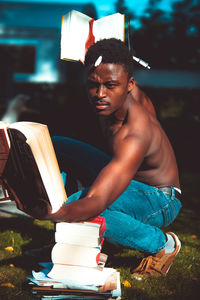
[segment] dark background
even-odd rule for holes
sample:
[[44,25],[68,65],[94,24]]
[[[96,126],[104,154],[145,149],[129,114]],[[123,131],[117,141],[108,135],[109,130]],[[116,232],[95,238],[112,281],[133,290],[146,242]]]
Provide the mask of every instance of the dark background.
[[[68,79],[61,83],[46,83],[42,82],[34,83],[17,82],[13,80],[13,72],[34,72],[34,66],[29,59],[37,54],[30,47],[12,48],[0,45],[0,114],[2,118],[10,102],[16,95],[23,94],[29,97],[19,115],[19,120],[29,120],[44,123],[48,125],[51,135],[64,135],[80,139],[103,149],[101,136],[98,130],[98,125],[89,105],[82,78],[83,70],[80,63],[60,62],[61,67]],[[200,70],[200,50],[199,46],[200,14],[200,3],[194,0],[174,1],[173,8],[170,14],[157,8],[158,0],[150,0],[146,9],[140,19],[141,27],[135,29],[131,26],[130,38],[134,53],[150,63],[152,69],[174,71],[178,70],[195,72]],[[150,97],[155,106],[159,120],[165,129],[174,148],[181,172],[199,172],[200,162],[199,158],[200,148],[199,138],[200,128],[200,87],[191,87],[186,84],[185,88],[175,87],[143,86],[144,90]],[[119,11],[134,20],[134,12],[127,9],[123,0],[118,0],[115,4],[115,12]],[[86,12],[93,17],[98,17],[94,6],[88,4]],[[143,68],[135,64],[136,70]]]

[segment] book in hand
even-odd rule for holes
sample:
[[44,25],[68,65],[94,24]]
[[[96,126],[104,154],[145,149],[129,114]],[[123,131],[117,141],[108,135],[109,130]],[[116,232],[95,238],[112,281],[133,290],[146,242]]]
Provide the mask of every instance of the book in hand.
[[124,24],[125,22],[125,18],[124,14],[117,13],[95,20],[88,16],[82,13],[74,10],[62,16],[61,37],[61,53],[60,58],[64,60],[77,61],[85,61],[85,54],[87,50],[93,43],[103,39],[114,38],[124,41],[125,35],[125,28]]
[[35,207],[44,205],[47,201],[52,206],[52,213],[57,211],[67,199],[67,197],[61,176],[55,153],[47,126],[43,124],[31,122],[17,122],[10,124],[4,122],[0,122],[0,175],[3,187],[8,189],[10,197],[18,203],[19,202],[26,206],[30,209]]

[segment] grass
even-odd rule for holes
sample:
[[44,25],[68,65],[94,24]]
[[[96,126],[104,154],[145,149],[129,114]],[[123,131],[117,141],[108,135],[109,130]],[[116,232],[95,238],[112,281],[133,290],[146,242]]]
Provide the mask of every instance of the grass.
[[[111,248],[107,249],[109,257],[107,265],[115,268],[119,270],[122,284],[122,299],[139,300],[150,300],[165,299],[169,300],[176,299],[197,299],[197,296],[200,292],[200,240],[199,200],[198,185],[200,178],[200,174],[183,173],[181,179],[184,195],[183,207],[177,219],[171,226],[166,229],[168,231],[173,231],[179,236],[182,243],[182,247],[180,252],[172,266],[167,276],[156,278],[149,278],[141,281],[133,280],[130,275],[130,270],[138,264],[143,256],[139,251],[124,249],[120,251],[115,250],[114,253]],[[0,299],[7,300],[21,299],[25,300],[34,299],[27,287],[27,281],[26,276],[31,275],[32,269],[37,270],[37,261],[23,254],[25,250],[46,245],[54,238],[53,224],[48,221],[41,221],[24,218],[14,218],[0,218]]]

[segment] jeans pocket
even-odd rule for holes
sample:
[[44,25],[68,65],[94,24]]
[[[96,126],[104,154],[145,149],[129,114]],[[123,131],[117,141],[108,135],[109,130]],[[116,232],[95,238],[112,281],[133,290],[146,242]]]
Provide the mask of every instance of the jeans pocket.
[[[163,227],[166,227],[174,220],[175,216],[174,211],[172,212],[169,207],[169,204],[168,204],[162,209],[163,219]],[[172,216],[173,214],[173,218]]]
[[162,209],[163,217],[163,227],[165,227],[169,225],[174,221],[178,214],[180,210],[181,206],[181,204],[179,200],[175,199],[170,199],[168,204]]
[[143,222],[143,223],[160,228],[164,227],[164,222],[165,224],[167,216],[166,211],[166,209],[164,208],[165,209],[161,209],[155,212],[150,215],[148,215],[144,221]]
[[172,223],[178,214],[181,207],[180,201],[176,199],[172,200],[170,198],[168,205],[167,203],[164,207],[148,216],[146,218],[143,222],[143,223],[158,227],[160,228],[165,227],[166,227]]

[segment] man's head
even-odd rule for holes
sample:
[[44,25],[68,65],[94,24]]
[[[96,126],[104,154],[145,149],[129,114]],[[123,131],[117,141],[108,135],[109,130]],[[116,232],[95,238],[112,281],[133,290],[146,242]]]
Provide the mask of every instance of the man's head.
[[[127,48],[123,42],[114,39],[100,41],[91,46],[86,54],[85,65],[87,72],[87,90],[89,99],[96,112],[100,115],[108,116],[111,115],[121,118],[128,106],[128,94],[132,89],[134,84],[134,80],[132,76],[133,67],[133,60]],[[102,59],[97,66],[95,66],[96,60],[97,62],[101,56]]]
[[97,60],[101,55],[102,57],[102,63],[110,63],[123,65],[123,66],[125,70],[128,74],[128,79],[132,76],[133,70],[133,66],[134,64],[132,56],[129,51],[127,46],[121,40],[117,40],[117,39],[112,38],[110,39],[104,39],[97,42],[91,46],[88,50],[86,54],[85,61],[85,65],[86,69],[90,72],[94,67],[94,65]]

